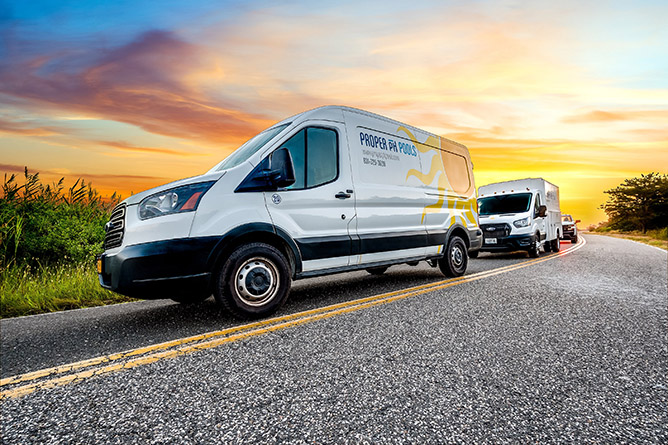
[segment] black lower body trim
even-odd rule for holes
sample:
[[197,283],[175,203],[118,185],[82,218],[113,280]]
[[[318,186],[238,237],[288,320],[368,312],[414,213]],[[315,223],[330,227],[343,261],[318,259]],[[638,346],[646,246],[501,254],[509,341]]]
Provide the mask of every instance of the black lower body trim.
[[431,245],[440,245],[444,243],[445,233],[436,235],[427,235],[426,231],[418,231],[414,232],[369,234],[352,237],[348,236],[320,237],[296,239],[296,242],[301,252],[302,260],[306,261],[352,255],[366,254],[425,247]]

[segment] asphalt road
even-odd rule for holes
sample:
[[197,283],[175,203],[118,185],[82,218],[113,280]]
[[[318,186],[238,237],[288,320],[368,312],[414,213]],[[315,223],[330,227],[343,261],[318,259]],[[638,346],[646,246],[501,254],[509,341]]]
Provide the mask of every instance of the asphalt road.
[[[415,295],[322,318],[253,335],[228,342],[56,387],[2,400],[2,443],[482,443],[668,443],[668,265],[666,252],[625,240],[587,235],[587,244],[572,253],[529,263],[523,254],[487,255],[471,261],[468,275],[479,278],[450,283]],[[144,302],[1,321],[2,378],[22,373],[240,325],[220,313],[211,300],[190,308],[167,302]],[[281,316],[443,280],[438,270],[423,266],[395,266],[380,278],[361,272],[297,282]],[[483,273],[510,265],[517,265],[497,274]]]

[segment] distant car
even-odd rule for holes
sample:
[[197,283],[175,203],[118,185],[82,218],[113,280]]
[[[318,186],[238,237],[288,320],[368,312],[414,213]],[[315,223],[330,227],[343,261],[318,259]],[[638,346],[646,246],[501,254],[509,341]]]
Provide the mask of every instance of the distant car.
[[578,239],[578,232],[576,224],[580,222],[580,220],[573,220],[572,216],[568,214],[562,214],[562,234],[561,239],[569,239],[573,243],[577,243]]

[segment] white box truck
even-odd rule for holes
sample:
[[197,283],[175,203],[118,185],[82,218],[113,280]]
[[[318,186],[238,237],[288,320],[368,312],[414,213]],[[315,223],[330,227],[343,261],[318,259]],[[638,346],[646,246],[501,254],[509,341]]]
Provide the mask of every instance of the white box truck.
[[539,256],[541,248],[547,252],[560,250],[560,237],[562,229],[558,187],[541,178],[530,178],[490,184],[478,188],[478,207],[480,228],[483,232],[483,243],[480,251],[488,252],[526,250],[532,258]]
[[425,260],[448,276],[460,276],[467,270],[468,252],[480,249],[482,234],[477,223],[475,187],[469,153],[466,146],[381,116],[352,108],[328,106],[304,112],[278,123],[255,136],[204,175],[174,182],[127,198],[113,212],[106,226],[105,251],[97,261],[101,286],[123,294],[145,299],[170,298],[180,302],[197,302],[213,294],[222,306],[237,316],[256,317],[271,314],[286,300],[292,280],[320,275],[363,269],[373,274],[382,274],[390,265]]

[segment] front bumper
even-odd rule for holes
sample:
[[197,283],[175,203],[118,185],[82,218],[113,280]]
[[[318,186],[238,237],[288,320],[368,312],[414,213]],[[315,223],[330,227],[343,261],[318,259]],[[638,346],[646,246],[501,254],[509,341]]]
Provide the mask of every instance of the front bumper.
[[118,293],[136,298],[147,299],[169,298],[200,294],[209,288],[211,273],[211,255],[220,238],[192,238],[169,240],[133,245],[122,248],[118,253],[112,254],[103,253],[99,259],[99,279],[101,286]]
[[522,250],[529,250],[532,244],[536,242],[535,235],[512,235],[505,237],[496,237],[496,244],[489,244],[484,237],[480,251],[485,252],[511,251]]
[[478,228],[471,230],[469,228],[469,239],[470,243],[468,251],[471,252],[479,251],[482,245],[483,239],[482,235],[483,235],[482,231]]
[[561,239],[565,239],[572,240],[577,236],[575,231],[574,229],[568,230],[569,229],[564,229],[563,234],[561,237]]

